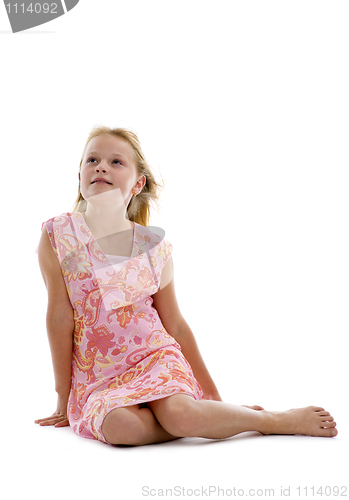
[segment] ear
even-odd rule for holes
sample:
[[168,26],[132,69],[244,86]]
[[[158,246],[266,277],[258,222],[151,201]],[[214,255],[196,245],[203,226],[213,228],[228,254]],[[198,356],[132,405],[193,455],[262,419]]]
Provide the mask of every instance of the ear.
[[146,177],[143,175],[138,179],[137,184],[139,183],[139,186],[141,189],[142,190],[146,182]]

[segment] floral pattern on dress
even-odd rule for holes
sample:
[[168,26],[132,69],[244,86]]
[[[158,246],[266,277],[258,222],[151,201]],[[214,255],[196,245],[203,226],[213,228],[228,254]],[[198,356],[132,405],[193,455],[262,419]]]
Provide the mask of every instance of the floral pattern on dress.
[[73,431],[82,437],[99,440],[108,444],[101,430],[104,418],[113,409],[147,402],[181,393],[189,395],[196,399],[202,399],[203,394],[188,362],[182,354],[180,346],[163,326],[157,311],[152,305],[152,296],[159,289],[162,271],[172,251],[172,244],[145,226],[134,222],[134,236],[132,254],[122,262],[112,265],[92,235],[81,213],[67,212],[43,222],[41,229],[46,228],[53,250],[59,262],[69,298],[74,311],[74,330],[71,389],[68,404],[68,418]]

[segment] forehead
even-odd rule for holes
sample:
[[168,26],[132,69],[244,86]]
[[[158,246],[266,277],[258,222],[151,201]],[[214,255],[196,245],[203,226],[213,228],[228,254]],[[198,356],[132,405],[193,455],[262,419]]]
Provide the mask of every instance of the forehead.
[[124,156],[129,160],[133,160],[134,156],[133,150],[129,143],[123,139],[119,137],[110,135],[102,135],[92,139],[87,145],[85,155],[89,154],[92,151],[99,152],[102,154],[116,154],[118,153]]

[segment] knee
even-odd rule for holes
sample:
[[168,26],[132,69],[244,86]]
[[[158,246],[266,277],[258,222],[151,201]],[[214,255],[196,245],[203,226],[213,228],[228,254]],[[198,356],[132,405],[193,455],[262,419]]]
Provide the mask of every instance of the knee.
[[117,445],[139,445],[143,444],[144,438],[144,433],[142,428],[134,421],[133,416],[126,408],[118,408],[108,413],[104,419],[102,426],[102,431],[105,438],[110,444]]
[[178,437],[196,437],[196,431],[198,414],[196,406],[196,401],[189,396],[177,398],[173,396],[165,399],[167,400],[156,417],[163,428],[172,435]]

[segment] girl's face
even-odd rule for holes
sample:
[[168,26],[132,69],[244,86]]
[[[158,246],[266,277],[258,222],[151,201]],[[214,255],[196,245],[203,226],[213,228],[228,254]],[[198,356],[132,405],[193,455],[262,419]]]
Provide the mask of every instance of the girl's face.
[[[89,143],[85,152],[81,168],[81,174],[79,171],[80,190],[85,200],[98,195],[102,195],[92,200],[94,201],[104,199],[123,201],[126,208],[134,192],[138,194],[144,186],[146,179],[144,175],[139,177],[137,171],[136,166],[133,160],[133,149],[126,141],[118,137],[110,135],[102,135],[92,139]],[[104,178],[108,183],[102,182],[93,182],[98,178]]]

